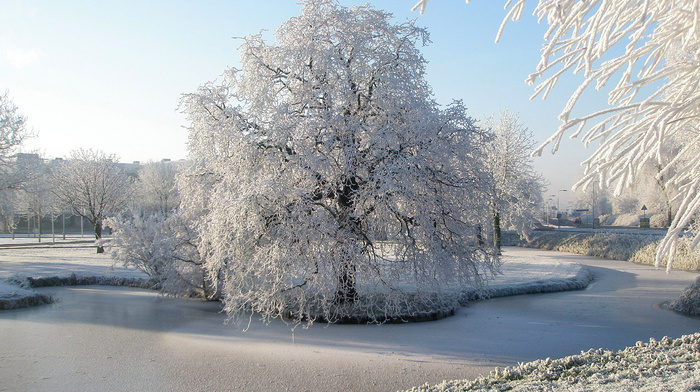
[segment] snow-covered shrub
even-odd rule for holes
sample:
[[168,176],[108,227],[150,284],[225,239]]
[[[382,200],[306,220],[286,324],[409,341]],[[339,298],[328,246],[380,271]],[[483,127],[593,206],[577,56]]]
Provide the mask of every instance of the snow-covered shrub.
[[205,274],[197,247],[198,237],[182,214],[175,212],[167,218],[159,214],[151,215],[147,217],[134,216],[129,218],[110,218],[107,225],[113,229],[111,255],[114,260],[139,269],[148,274],[161,288],[164,293],[181,296],[196,296],[208,299],[216,299],[217,295]]
[[[599,216],[600,225],[605,226],[636,227],[639,227],[640,223],[640,219],[644,216],[638,212],[632,212],[634,213],[620,214],[611,214]],[[647,214],[646,217],[650,219],[650,228],[662,228],[667,226],[667,216],[661,212],[656,214]]]
[[700,315],[700,278],[699,276],[692,285],[686,288],[679,298],[676,299],[669,304],[669,307],[674,310],[684,313],[694,315]]
[[650,227],[660,228],[667,227],[669,224],[667,217],[663,214],[655,214],[650,217]]

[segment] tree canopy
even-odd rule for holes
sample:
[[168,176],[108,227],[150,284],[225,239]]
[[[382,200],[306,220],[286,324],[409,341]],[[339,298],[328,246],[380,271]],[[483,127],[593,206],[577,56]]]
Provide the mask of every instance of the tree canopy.
[[483,198],[487,176],[482,170],[484,136],[458,101],[443,110],[433,100],[424,76],[425,62],[417,47],[429,41],[427,32],[410,22],[391,24],[391,15],[368,6],[345,8],[332,1],[304,1],[301,15],[290,19],[277,30],[275,43],[269,44],[259,35],[245,37],[240,48],[241,68],[227,70],[220,84],[208,83],[183,98],[182,105],[190,121],[189,153],[194,165],[181,177],[183,208],[202,213],[200,250],[212,282],[221,281],[226,311],[234,318],[254,310],[267,318],[289,316],[300,320],[319,318],[334,321],[360,312],[374,322],[421,311],[454,303],[455,292],[470,284],[477,287],[497,263],[492,248],[477,241],[481,225],[488,225],[488,213]]

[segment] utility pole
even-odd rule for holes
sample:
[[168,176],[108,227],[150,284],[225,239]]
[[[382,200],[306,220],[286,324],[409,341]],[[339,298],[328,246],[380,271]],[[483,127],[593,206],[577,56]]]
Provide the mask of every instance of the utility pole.
[[560,194],[561,192],[565,192],[568,190],[564,189],[563,190],[559,190],[557,194],[557,212],[558,224],[558,228],[561,228],[561,219],[562,215],[560,209]]

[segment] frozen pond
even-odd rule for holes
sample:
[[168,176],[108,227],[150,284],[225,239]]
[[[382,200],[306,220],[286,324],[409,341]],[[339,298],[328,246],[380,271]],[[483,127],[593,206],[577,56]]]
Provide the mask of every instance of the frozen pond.
[[280,321],[265,327],[253,321],[249,331],[242,332],[223,324],[226,317],[218,312],[218,304],[163,298],[151,291],[97,286],[41,289],[59,299],[58,303],[42,307],[0,312],[0,390],[140,390],[163,391],[218,390],[258,390],[289,391],[346,390],[393,391],[449,379],[471,378],[487,373],[496,366],[510,365],[539,358],[567,356],[591,348],[619,349],[650,338],[676,337],[700,330],[700,321],[660,309],[658,304],[676,296],[698,276],[687,272],[674,272],[670,275],[647,266],[530,249],[507,249],[513,253],[522,253],[528,257],[555,258],[589,265],[597,279],[586,290],[560,293],[501,298],[480,302],[462,310],[455,316],[435,322],[395,325],[314,325],[308,329],[298,328],[293,331]]

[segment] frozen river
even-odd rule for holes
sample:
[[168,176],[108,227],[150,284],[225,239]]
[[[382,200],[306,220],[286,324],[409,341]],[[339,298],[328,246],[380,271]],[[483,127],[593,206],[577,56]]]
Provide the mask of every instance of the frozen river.
[[659,303],[675,297],[696,278],[696,273],[674,272],[669,275],[647,266],[537,250],[508,248],[509,253],[522,253],[529,257],[566,259],[589,266],[597,279],[586,290],[570,292],[502,298],[480,302],[462,310],[455,316],[435,322],[395,325],[314,325],[308,329],[290,327],[280,322],[265,326],[254,321],[246,333],[224,324],[225,316],[219,313],[217,304],[163,298],[151,291],[99,286],[42,289],[58,298],[59,302],[43,307],[0,312],[0,391],[84,390],[105,391],[127,390],[172,391],[210,390],[255,391],[319,391],[342,390],[393,391],[449,379],[473,378],[501,366],[547,357],[560,357],[599,347],[616,350],[650,338],[673,337],[700,331],[700,320],[681,316],[660,308]]

